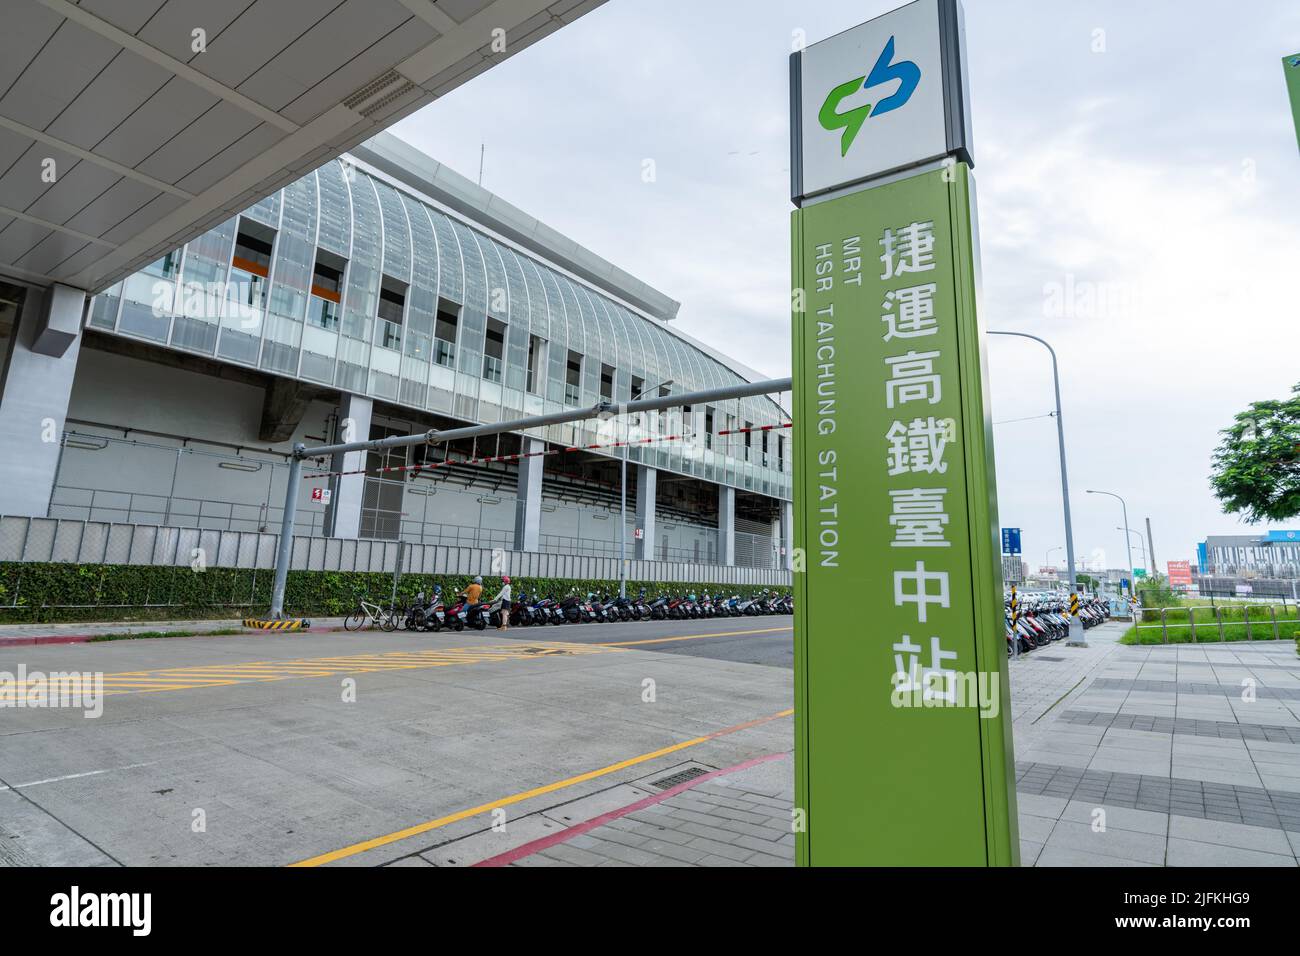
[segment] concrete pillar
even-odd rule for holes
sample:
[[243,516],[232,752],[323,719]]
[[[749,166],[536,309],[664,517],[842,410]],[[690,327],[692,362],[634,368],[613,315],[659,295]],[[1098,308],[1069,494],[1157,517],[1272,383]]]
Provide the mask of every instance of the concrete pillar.
[[[331,501],[326,522],[326,535],[339,538],[355,538],[359,535],[361,512],[365,483],[365,474],[352,474],[335,477],[332,481]],[[370,398],[346,393],[340,397],[337,438],[339,442],[367,441],[370,436],[373,402]],[[366,466],[366,453],[358,451],[332,456],[331,471],[358,471]]]
[[735,564],[735,490],[732,486],[719,485],[718,519],[719,555],[721,563],[726,566],[731,566]]
[[[518,551],[536,552],[540,550],[540,522],[542,495],[543,463],[545,459],[541,456],[520,459],[517,490],[517,505],[514,536],[514,549]],[[523,438],[521,452],[525,454],[539,453],[545,449],[545,442],[534,438]]]
[[43,292],[29,288],[13,329],[8,358],[0,377],[0,513],[17,516],[46,517],[57,476],[61,445],[79,352],[86,299],[83,291],[56,284]]
[[793,552],[794,548],[793,537],[793,507],[792,502],[782,500],[779,504],[780,510],[780,547],[785,549],[778,566],[788,570],[793,568]]
[[636,519],[636,527],[643,531],[643,537],[635,541],[634,557],[638,560],[655,560],[657,471],[647,466],[637,464]]

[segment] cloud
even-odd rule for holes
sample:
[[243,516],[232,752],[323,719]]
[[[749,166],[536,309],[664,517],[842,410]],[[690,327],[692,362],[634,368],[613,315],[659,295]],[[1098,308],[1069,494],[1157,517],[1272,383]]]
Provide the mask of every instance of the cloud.
[[[1218,430],[1252,400],[1286,394],[1297,373],[1295,210],[1300,208],[1300,162],[1283,86],[1279,37],[1300,36],[1300,6],[1280,0],[1248,2],[1234,15],[1197,16],[1195,7],[1097,1],[1070,5],[992,0],[965,4],[971,64],[986,326],[1034,332],[1052,341],[1060,356],[1078,552],[1125,553],[1114,500],[1083,495],[1092,486],[1124,493],[1135,526],[1150,514],[1159,558],[1186,559],[1203,535],[1237,529],[1210,495],[1206,478]],[[487,144],[485,186],[680,301],[684,331],[771,375],[789,370],[789,230],[786,60],[793,29],[816,41],[897,4],[891,2],[669,3],[607,4],[403,122],[395,131],[469,176],[477,173],[480,141]],[[1054,420],[1047,418],[996,426],[1001,518],[1023,528],[1031,564],[1063,539]],[[1046,413],[1053,405],[1046,354],[1031,342],[991,339],[990,384],[996,421]],[[655,181],[641,179],[645,159],[654,160]],[[1105,30],[1105,53],[1094,53],[1096,30]]]

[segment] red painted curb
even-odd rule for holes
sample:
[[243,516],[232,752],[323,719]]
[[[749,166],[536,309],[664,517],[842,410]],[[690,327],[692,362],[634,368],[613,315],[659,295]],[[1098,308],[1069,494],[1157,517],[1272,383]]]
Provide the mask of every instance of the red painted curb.
[[[112,632],[97,634],[63,635],[42,635],[0,638],[0,647],[85,643],[99,637],[112,636]],[[293,631],[274,632],[278,636],[292,635],[297,636],[309,635],[315,633],[330,633],[345,630],[339,627],[318,627]],[[250,636],[260,633],[253,629],[249,629],[243,634],[221,634],[199,633],[185,635],[188,638]],[[172,640],[181,640],[186,638],[168,638]],[[272,632],[260,632],[267,635]]]
[[663,801],[716,777],[731,773],[786,756],[785,751],[758,757],[727,768],[715,770],[678,785],[660,794],[651,795],[624,807],[598,816],[592,819],[538,839],[473,864],[474,867],[501,867],[568,840],[628,814]]
[[45,644],[61,644],[82,643],[86,642],[95,635],[75,635],[51,636],[38,636],[7,638],[0,638],[0,647]]

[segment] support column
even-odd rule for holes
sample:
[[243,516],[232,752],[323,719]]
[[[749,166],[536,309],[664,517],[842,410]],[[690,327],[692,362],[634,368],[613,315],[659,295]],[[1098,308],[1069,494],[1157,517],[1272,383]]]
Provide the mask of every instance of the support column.
[[718,513],[719,557],[722,564],[726,566],[731,566],[735,564],[735,490],[732,486],[720,485],[719,492]]
[[657,473],[656,469],[637,464],[636,519],[636,526],[643,531],[643,536],[635,542],[634,558],[638,560],[655,560],[655,554]]
[[[331,537],[354,538],[359,536],[361,512],[365,483],[365,474],[352,474],[335,477],[331,483],[331,499],[326,524],[326,534]],[[372,399],[347,393],[340,397],[337,438],[340,443],[369,440],[373,407]],[[366,466],[366,452],[357,451],[341,455],[334,455],[331,460],[331,471],[358,471]]]
[[[519,462],[517,493],[518,500],[515,520],[514,549],[518,551],[535,552],[540,550],[540,523],[544,458],[539,455],[535,457],[521,458]],[[534,438],[523,438],[520,451],[524,454],[536,454],[545,450],[545,442]]]
[[8,515],[46,517],[57,478],[61,444],[79,351],[87,295],[83,291],[56,284],[43,292],[29,288],[13,327],[8,360],[0,377],[0,486],[3,490],[3,512]]
[[778,566],[790,571],[793,567],[793,506],[791,501],[780,501],[780,514],[779,521],[781,530],[780,535],[780,546],[784,552],[781,556]]

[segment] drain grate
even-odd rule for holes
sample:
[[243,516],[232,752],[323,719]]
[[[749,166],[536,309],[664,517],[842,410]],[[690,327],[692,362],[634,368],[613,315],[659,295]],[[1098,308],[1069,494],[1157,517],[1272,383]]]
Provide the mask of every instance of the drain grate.
[[707,774],[708,770],[697,767],[691,767],[651,782],[651,786],[664,790],[670,789],[678,785]]
[[1037,660],[1047,662],[1064,662],[1068,659],[1064,657],[1058,657],[1037,655],[1033,655],[1030,660]]

